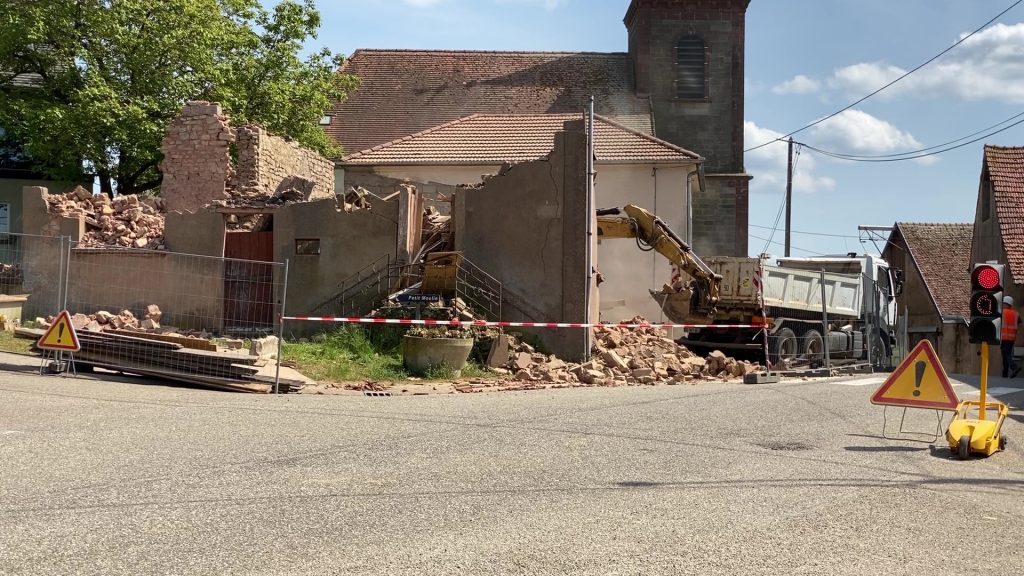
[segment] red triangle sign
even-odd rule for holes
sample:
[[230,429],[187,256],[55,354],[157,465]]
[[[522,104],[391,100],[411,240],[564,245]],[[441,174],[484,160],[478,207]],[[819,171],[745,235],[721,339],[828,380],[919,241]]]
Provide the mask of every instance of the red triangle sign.
[[879,405],[888,405],[941,410],[956,410],[959,400],[933,348],[928,340],[921,340],[896,369],[875,392],[870,399],[871,403]]
[[37,347],[44,350],[78,351],[81,347],[70,316],[67,310],[63,310],[58,316],[56,320],[47,330],[37,342]]

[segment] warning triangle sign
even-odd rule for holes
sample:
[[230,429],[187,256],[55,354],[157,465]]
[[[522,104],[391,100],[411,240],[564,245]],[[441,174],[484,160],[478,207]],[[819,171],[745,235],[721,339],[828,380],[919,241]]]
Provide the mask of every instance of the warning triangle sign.
[[929,340],[922,340],[876,391],[870,400],[873,404],[935,409],[940,410],[956,410],[959,400]]
[[67,310],[63,310],[58,316],[56,320],[37,342],[37,347],[46,350],[79,351],[81,347],[73,324]]

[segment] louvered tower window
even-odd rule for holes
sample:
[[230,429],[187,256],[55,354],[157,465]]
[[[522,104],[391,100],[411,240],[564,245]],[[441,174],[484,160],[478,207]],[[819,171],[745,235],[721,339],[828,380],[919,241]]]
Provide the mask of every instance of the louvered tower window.
[[676,46],[676,58],[675,62],[676,80],[676,97],[682,99],[704,99],[708,98],[707,85],[707,67],[706,48],[703,38],[696,36],[686,36],[679,41]]

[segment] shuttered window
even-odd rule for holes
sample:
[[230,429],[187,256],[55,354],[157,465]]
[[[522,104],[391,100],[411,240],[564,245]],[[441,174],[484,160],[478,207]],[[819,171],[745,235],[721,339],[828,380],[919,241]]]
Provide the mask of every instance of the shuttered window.
[[703,38],[696,36],[688,36],[681,39],[676,46],[676,52],[675,69],[676,97],[682,99],[704,99],[708,97],[706,72],[707,68],[706,48]]

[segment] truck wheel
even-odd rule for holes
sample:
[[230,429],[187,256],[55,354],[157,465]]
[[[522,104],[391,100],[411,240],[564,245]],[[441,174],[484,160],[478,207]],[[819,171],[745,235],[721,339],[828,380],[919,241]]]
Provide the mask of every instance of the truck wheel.
[[801,347],[801,352],[812,364],[822,362],[824,358],[824,340],[821,333],[817,330],[811,329],[804,334]]
[[792,329],[784,327],[769,337],[771,342],[771,352],[769,361],[774,365],[778,364],[782,361],[791,361],[797,356],[798,348],[798,342],[794,332]]
[[872,363],[877,367],[887,367],[889,363],[888,359],[889,355],[888,348],[884,339],[879,335],[877,335],[872,343],[871,354]]

